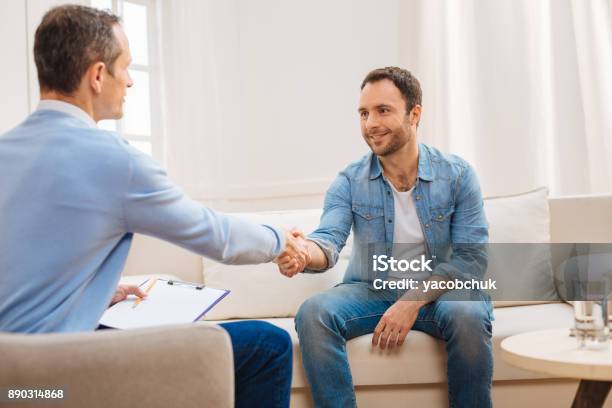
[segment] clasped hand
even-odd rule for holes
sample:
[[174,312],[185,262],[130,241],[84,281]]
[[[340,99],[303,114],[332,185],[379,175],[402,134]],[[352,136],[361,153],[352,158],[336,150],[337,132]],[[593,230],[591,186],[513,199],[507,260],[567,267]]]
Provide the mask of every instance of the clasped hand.
[[285,249],[277,257],[274,261],[278,266],[280,273],[288,277],[292,277],[306,268],[312,259],[311,255],[308,248],[308,244],[303,233],[296,229],[294,229],[285,233]]

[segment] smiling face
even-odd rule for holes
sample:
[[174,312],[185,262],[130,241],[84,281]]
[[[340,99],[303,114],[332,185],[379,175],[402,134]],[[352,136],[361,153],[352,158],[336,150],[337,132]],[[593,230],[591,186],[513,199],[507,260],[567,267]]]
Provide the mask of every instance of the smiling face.
[[416,105],[410,112],[406,114],[406,103],[400,91],[390,79],[383,79],[375,82],[368,82],[363,88],[361,92],[358,112],[359,112],[362,136],[375,155],[382,157],[391,155],[401,149],[409,143],[416,143],[416,125],[420,116],[420,105]]

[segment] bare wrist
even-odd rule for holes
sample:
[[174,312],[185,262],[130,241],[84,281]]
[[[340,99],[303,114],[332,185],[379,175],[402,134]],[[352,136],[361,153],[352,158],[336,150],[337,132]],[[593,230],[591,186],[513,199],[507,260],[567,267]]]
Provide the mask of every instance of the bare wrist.
[[428,303],[427,299],[424,298],[421,293],[413,291],[408,291],[399,299],[402,301],[410,302],[413,306],[419,309],[424,306]]

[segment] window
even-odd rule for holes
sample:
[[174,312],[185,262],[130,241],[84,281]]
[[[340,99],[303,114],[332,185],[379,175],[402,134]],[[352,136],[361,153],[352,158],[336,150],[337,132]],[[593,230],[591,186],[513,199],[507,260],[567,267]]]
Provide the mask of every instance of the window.
[[134,85],[127,92],[126,101],[124,105],[124,117],[120,120],[108,120],[99,122],[99,128],[117,131],[135,147],[142,151],[159,159],[162,158],[162,145],[161,128],[159,64],[157,62],[157,51],[154,0],[91,0],[92,7],[109,10],[121,17],[123,27],[129,40],[132,57],[130,72]]

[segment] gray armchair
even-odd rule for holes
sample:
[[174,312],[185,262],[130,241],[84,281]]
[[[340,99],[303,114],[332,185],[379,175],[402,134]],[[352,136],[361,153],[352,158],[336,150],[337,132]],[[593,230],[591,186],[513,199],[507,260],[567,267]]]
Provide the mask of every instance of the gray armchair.
[[[109,330],[87,333],[29,335],[0,333],[0,389],[14,388],[23,389],[63,389],[65,394],[61,403],[53,406],[72,407],[129,407],[166,408],[170,406],[191,407],[232,407],[234,399],[233,360],[229,335],[218,326],[205,323],[196,323],[127,331]],[[40,407],[42,401],[14,404],[20,407]],[[7,400],[0,399],[0,406],[7,406]]]

